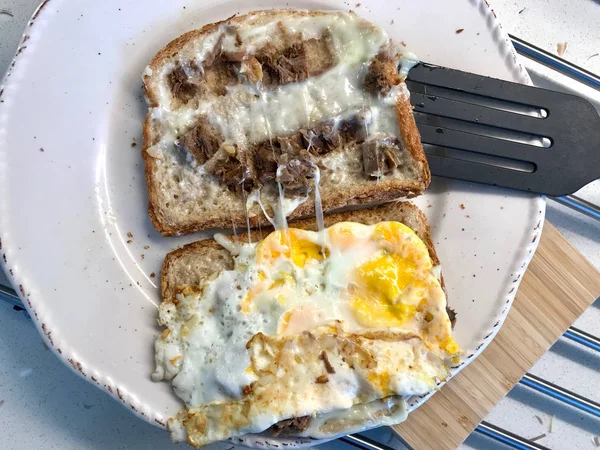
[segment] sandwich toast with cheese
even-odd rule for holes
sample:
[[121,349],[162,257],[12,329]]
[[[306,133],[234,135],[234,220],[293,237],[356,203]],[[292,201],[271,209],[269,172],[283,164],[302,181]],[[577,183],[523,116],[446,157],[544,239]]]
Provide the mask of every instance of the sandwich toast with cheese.
[[266,225],[277,215],[293,218],[309,217],[320,207],[326,213],[340,207],[414,197],[429,186],[430,174],[410,106],[408,90],[397,70],[401,58],[384,30],[352,13],[308,11],[269,10],[237,16],[184,34],[159,51],[144,72],[143,81],[149,109],[143,127],[144,142],[142,151],[149,202],[148,212],[155,228],[164,235],[175,235],[217,227],[227,228]]
[[161,276],[163,301],[159,309],[159,323],[165,327],[155,343],[155,381],[171,380],[176,393],[187,407],[167,423],[174,441],[186,440],[196,447],[249,433],[264,432],[271,436],[283,434],[297,437],[326,438],[403,421],[407,414],[406,396],[427,394],[448,377],[450,360],[460,352],[451,335],[452,314],[447,308],[439,262],[424,214],[410,202],[394,202],[373,208],[326,215],[320,231],[313,219],[292,221],[287,229],[254,231],[250,233],[195,242],[167,254]]

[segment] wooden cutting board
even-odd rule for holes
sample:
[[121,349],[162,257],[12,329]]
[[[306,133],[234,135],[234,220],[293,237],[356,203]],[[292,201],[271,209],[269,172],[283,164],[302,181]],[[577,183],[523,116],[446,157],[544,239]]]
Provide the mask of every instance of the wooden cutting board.
[[415,450],[428,449],[454,449],[461,444],[487,414],[566,330],[600,295],[600,273],[550,224],[546,221],[538,248],[520,285],[519,290],[506,320],[499,333],[481,355],[408,417],[407,421],[392,428]]

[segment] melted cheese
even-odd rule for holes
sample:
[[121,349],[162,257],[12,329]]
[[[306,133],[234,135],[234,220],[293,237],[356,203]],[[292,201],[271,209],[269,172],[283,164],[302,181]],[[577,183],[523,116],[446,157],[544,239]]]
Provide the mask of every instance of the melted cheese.
[[[159,106],[151,110],[151,117],[162,124],[164,133],[162,141],[147,150],[153,157],[161,157],[164,151],[169,149],[175,138],[190,129],[199,115],[208,115],[209,120],[220,129],[226,139],[239,145],[246,145],[266,140],[271,136],[291,134],[307,124],[333,118],[341,118],[361,110],[370,111],[371,119],[368,125],[371,136],[398,136],[399,132],[395,110],[395,105],[399,98],[408,98],[408,92],[403,84],[392,90],[387,97],[379,97],[365,92],[362,86],[369,62],[390,40],[384,30],[351,14],[339,12],[315,17],[298,16],[285,18],[281,21],[286,30],[302,33],[304,39],[319,37],[326,30],[331,34],[338,63],[320,76],[311,77],[298,83],[289,83],[271,91],[267,91],[249,83],[228,87],[228,95],[206,97],[193,109],[184,105],[175,110],[170,109],[171,95],[166,81],[160,83]],[[180,57],[201,63],[212,48],[222,39],[221,44],[225,51],[248,52],[265,45],[277,31],[279,20],[273,20],[259,26],[253,25],[259,16],[235,26],[244,43],[242,48],[235,46],[235,34],[225,32],[226,24],[211,33],[193,47],[187,49]],[[173,70],[174,65],[166,65],[160,74],[163,79]]]
[[399,136],[399,131],[395,107],[399,98],[406,98],[408,94],[405,85],[400,85],[391,91],[391,95],[381,98],[376,97],[362,90],[362,85],[368,66],[367,62],[353,66],[339,65],[319,76],[310,78],[301,82],[284,85],[273,91],[258,91],[255,86],[241,85],[230,87],[227,96],[208,98],[200,103],[196,109],[181,108],[175,111],[168,111],[158,107],[152,110],[152,117],[164,125],[167,134],[159,144],[148,150],[154,156],[159,149],[164,150],[166,145],[174,141],[175,137],[184,133],[193,126],[198,116],[206,115],[213,124],[218,127],[226,140],[242,146],[267,140],[271,136],[279,136],[290,135],[310,123],[314,123],[333,118],[341,119],[360,111],[369,111],[368,131],[371,138],[379,137]]
[[310,437],[318,439],[330,438],[362,431],[366,428],[370,428],[374,426],[390,426],[403,422],[408,415],[406,401],[403,397],[392,396],[383,399],[377,400],[363,404],[359,404],[345,410],[331,413],[317,414],[312,418],[307,429],[297,435],[304,437]]

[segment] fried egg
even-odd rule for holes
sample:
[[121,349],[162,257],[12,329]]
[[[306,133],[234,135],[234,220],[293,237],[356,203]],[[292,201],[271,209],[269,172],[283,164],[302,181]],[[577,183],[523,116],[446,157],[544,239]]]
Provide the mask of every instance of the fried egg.
[[274,231],[257,244],[234,244],[222,235],[215,238],[234,256],[234,269],[217,274],[201,286],[181,288],[174,301],[165,301],[159,308],[159,323],[167,327],[155,344],[156,368],[152,378],[171,380],[176,394],[185,402],[187,410],[168,422],[174,438],[185,439],[197,446],[241,434],[263,431],[278,421],[294,417],[327,415],[391,396],[422,395],[434,389],[448,374],[447,362],[461,351],[452,336],[439,269],[433,266],[427,247],[411,229],[399,222],[382,222],[371,226],[344,221],[318,232],[291,228]]

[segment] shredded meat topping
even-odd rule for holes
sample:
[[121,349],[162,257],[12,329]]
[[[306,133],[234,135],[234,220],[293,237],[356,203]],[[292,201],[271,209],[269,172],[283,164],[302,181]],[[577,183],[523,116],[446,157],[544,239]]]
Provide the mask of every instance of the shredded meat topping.
[[273,436],[286,435],[292,435],[297,434],[306,430],[310,423],[310,416],[302,416],[302,417],[283,420],[273,425],[269,429]]
[[368,120],[365,112],[360,112],[360,113],[340,122],[339,127],[339,133],[342,137],[344,143],[350,142],[354,141],[359,144],[365,141],[367,137],[367,130]]
[[371,176],[376,176],[381,169],[384,173],[396,167],[399,163],[395,141],[391,140],[365,143],[367,135],[367,116],[362,112],[344,119],[323,121],[302,129],[292,135],[278,137],[253,145],[248,149],[240,149],[235,145],[226,143],[219,129],[211,124],[207,116],[201,116],[194,127],[175,142],[177,146],[189,152],[199,164],[204,164],[207,171],[217,176],[229,189],[236,190],[243,184],[245,190],[276,180],[283,185],[286,196],[306,195],[311,191],[317,167],[321,170],[328,170],[318,161],[321,157],[333,151],[338,150],[351,143],[362,144],[363,158],[365,162],[365,172]]
[[389,138],[385,139],[373,140],[365,142],[361,145],[363,160],[363,168],[366,175],[373,177],[380,177],[391,172],[401,164],[401,161],[398,154],[401,150],[399,139],[393,139]]
[[187,104],[191,100],[196,97],[200,97],[208,93],[219,96],[223,96],[227,94],[227,87],[239,83],[239,64],[222,58],[217,58],[210,66],[205,63],[202,70],[192,63],[188,69],[178,65],[167,77],[167,81],[173,98],[179,101],[183,104]]
[[328,121],[318,124],[313,127],[300,130],[300,132],[304,147],[315,156],[321,156],[330,152],[343,146],[346,140],[342,132],[338,129],[336,129],[336,125],[334,121]]
[[281,24],[281,32],[284,44],[277,47],[269,42],[253,54],[241,48],[243,44],[242,36],[234,28],[229,32],[235,32],[235,44],[240,50],[223,52],[222,43],[225,34],[221,35],[211,51],[207,54],[202,62],[202,67],[198,67],[193,61],[184,67],[179,65],[166,77],[173,98],[185,105],[194,98],[199,98],[207,93],[220,96],[227,95],[227,87],[247,81],[253,84],[262,82],[262,86],[271,89],[281,85],[301,81],[324,72],[335,65],[337,60],[333,52],[333,40],[327,32],[318,38],[303,40],[300,33],[294,35],[287,33]]
[[282,154],[297,155],[306,148],[304,145],[301,134],[300,132],[289,136],[285,136],[277,138],[278,143]]
[[[223,135],[204,115],[192,129],[179,138],[176,144],[190,153],[199,164],[204,164],[206,171],[213,174],[230,189],[237,190],[242,186],[248,190],[258,185],[275,180],[281,183],[287,196],[306,195],[312,190],[317,167],[325,169],[319,162],[320,157],[352,143],[360,144],[365,175],[372,177],[379,177],[390,172],[401,164],[399,154],[401,147],[398,139],[383,139],[367,141],[368,114],[360,112],[343,120],[328,120],[303,128],[293,135],[276,138],[242,149],[226,144]],[[168,76],[169,85],[174,97],[185,103],[206,91],[219,95],[227,94],[227,86],[238,83],[243,79],[269,87],[300,81],[326,70],[337,62],[332,53],[332,38],[326,33],[320,38],[303,41],[300,34],[292,35],[283,31],[286,43],[283,48],[267,44],[252,56],[241,50],[228,53],[222,51],[220,39],[205,60],[202,68],[193,65],[176,67]],[[370,91],[383,94],[400,81],[396,71],[394,59],[386,53],[381,53],[371,61],[365,80],[365,88]],[[240,38],[236,38],[236,43],[241,47]]]
[[186,150],[191,153],[199,164],[203,164],[215,154],[219,149],[224,139],[219,130],[211,124],[206,116],[200,116],[195,126],[176,141],[176,145]]
[[266,86],[278,85],[301,81],[308,77],[308,69],[305,48],[302,42],[298,42],[280,51],[269,43],[257,52],[256,58],[262,66],[263,76],[262,82]]
[[206,171],[216,176],[232,191],[238,191],[242,189],[246,191],[251,191],[254,187],[254,182],[255,178],[252,164],[246,153],[237,149],[238,148],[232,145],[225,144],[205,163],[204,167]]
[[319,39],[310,39],[303,42],[305,50],[308,68],[308,76],[316,76],[328,70],[337,63],[337,59],[335,55],[332,51],[334,48],[333,40],[329,32],[325,32]]
[[400,83],[401,79],[398,73],[395,60],[392,56],[385,53],[382,53],[371,60],[368,72],[365,78],[364,85],[367,90],[372,93],[386,95],[392,87]]
[[167,77],[167,82],[174,98],[177,98],[185,104],[195,96],[200,90],[199,86],[193,81],[194,79],[191,75],[189,76],[185,69],[181,66],[177,66]]
[[308,131],[303,130],[290,136],[275,138],[268,142],[260,143],[254,146],[254,159],[257,176],[260,183],[265,183],[275,179],[282,184],[287,195],[304,195],[311,191],[311,182],[315,174],[315,165],[324,170],[315,157],[326,153],[328,151],[310,144],[304,136]]
[[323,360],[327,373],[332,374],[336,373],[334,368],[329,361],[327,353],[323,350],[320,355],[320,359]]
[[268,43],[255,56],[262,66],[263,76],[263,84],[271,87],[304,80],[310,76],[314,76],[324,72],[336,64],[336,57],[332,52],[333,44],[330,35],[326,33],[322,37],[303,41],[300,34],[291,38],[292,44],[281,50]]
[[207,90],[215,95],[222,96],[227,95],[227,87],[238,84],[239,64],[234,62],[224,60],[219,57],[210,67],[206,68],[205,67],[203,80]]
[[456,322],[456,318],[457,314],[456,313],[453,309],[448,306],[446,306],[446,311],[448,315],[449,319],[451,323],[451,327],[454,328]]
[[278,165],[277,160],[281,154],[280,147],[272,146],[267,143],[261,143],[256,146],[254,150],[255,152],[254,156],[255,166],[258,177],[258,181],[263,184],[275,179]]
[[287,195],[307,195],[312,189],[313,181],[316,174],[316,169],[315,158],[305,150],[301,150],[296,156],[289,153],[283,153],[278,159],[278,167],[276,180],[281,183]]

